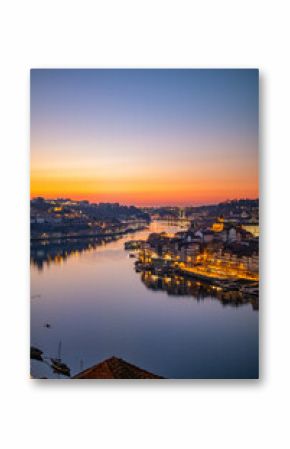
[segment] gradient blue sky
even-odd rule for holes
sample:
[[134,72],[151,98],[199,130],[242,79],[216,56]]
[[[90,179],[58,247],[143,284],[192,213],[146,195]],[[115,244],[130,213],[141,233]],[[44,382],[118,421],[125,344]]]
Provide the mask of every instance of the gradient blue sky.
[[194,69],[130,70],[74,70],[33,69],[31,73],[31,195],[84,197],[96,201],[116,201],[141,205],[162,204],[195,204],[214,202],[235,197],[258,197],[258,71],[253,69],[245,70],[200,70]]

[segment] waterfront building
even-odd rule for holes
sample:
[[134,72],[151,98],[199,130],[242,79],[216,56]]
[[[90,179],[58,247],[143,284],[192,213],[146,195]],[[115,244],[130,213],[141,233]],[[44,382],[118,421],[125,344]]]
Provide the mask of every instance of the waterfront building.
[[254,236],[255,237],[259,237],[259,225],[256,223],[246,223],[241,225],[242,229],[248,232]]
[[180,261],[191,266],[193,266],[196,262],[196,257],[200,252],[200,244],[196,242],[191,242],[189,243],[183,244],[180,250]]

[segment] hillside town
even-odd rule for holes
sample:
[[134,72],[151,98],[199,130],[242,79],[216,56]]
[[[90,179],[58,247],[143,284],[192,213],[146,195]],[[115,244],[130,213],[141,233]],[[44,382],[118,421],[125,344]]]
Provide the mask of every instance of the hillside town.
[[31,200],[30,218],[31,240],[46,240],[63,238],[86,237],[101,237],[121,235],[126,233],[131,232],[144,228],[150,220],[149,215],[136,207],[132,206],[123,206],[118,203],[91,203],[87,200],[79,201],[64,198],[48,199],[38,197]]
[[[178,280],[178,276],[183,276],[209,282],[217,288],[235,290],[258,296],[259,268],[259,238],[258,205],[256,200],[242,200],[238,202],[234,201],[212,207],[203,207],[194,211],[194,219],[188,220],[188,227],[183,231],[179,231],[174,234],[162,233],[151,233],[146,241],[130,241],[125,243],[125,249],[137,251],[136,271],[141,272],[153,277],[162,276],[169,283]],[[213,218],[213,211],[221,211],[225,213]],[[183,209],[179,219],[185,221]]]

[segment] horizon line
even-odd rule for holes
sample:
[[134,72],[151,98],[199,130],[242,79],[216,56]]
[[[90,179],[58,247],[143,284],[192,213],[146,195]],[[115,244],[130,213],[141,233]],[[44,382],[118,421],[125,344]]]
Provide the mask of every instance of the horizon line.
[[259,200],[259,196],[253,197],[254,198],[248,197],[242,197],[229,199],[229,198],[220,201],[214,202],[204,203],[204,202],[193,204],[169,204],[171,203],[165,204],[153,204],[139,205],[135,203],[129,203],[125,204],[118,201],[103,201],[95,202],[85,198],[80,199],[76,199],[64,196],[51,197],[47,197],[39,195],[30,197],[30,201],[34,200],[38,198],[41,198],[45,200],[66,200],[79,202],[86,201],[90,204],[115,204],[117,203],[122,206],[133,206],[141,208],[156,208],[179,207],[185,207],[183,208],[191,207],[195,207],[212,206],[224,203],[243,200],[248,200],[252,201]]

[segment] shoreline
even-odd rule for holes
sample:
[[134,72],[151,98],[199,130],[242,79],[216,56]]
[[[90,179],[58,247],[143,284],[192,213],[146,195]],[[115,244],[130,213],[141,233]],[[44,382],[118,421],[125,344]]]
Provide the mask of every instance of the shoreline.
[[83,239],[92,238],[102,238],[118,236],[122,236],[130,233],[134,233],[143,230],[147,228],[147,226],[143,226],[136,229],[127,229],[129,230],[113,233],[104,233],[88,234],[66,235],[56,236],[36,237],[30,237],[30,242],[48,241],[59,240],[76,239],[80,239],[85,238]]

